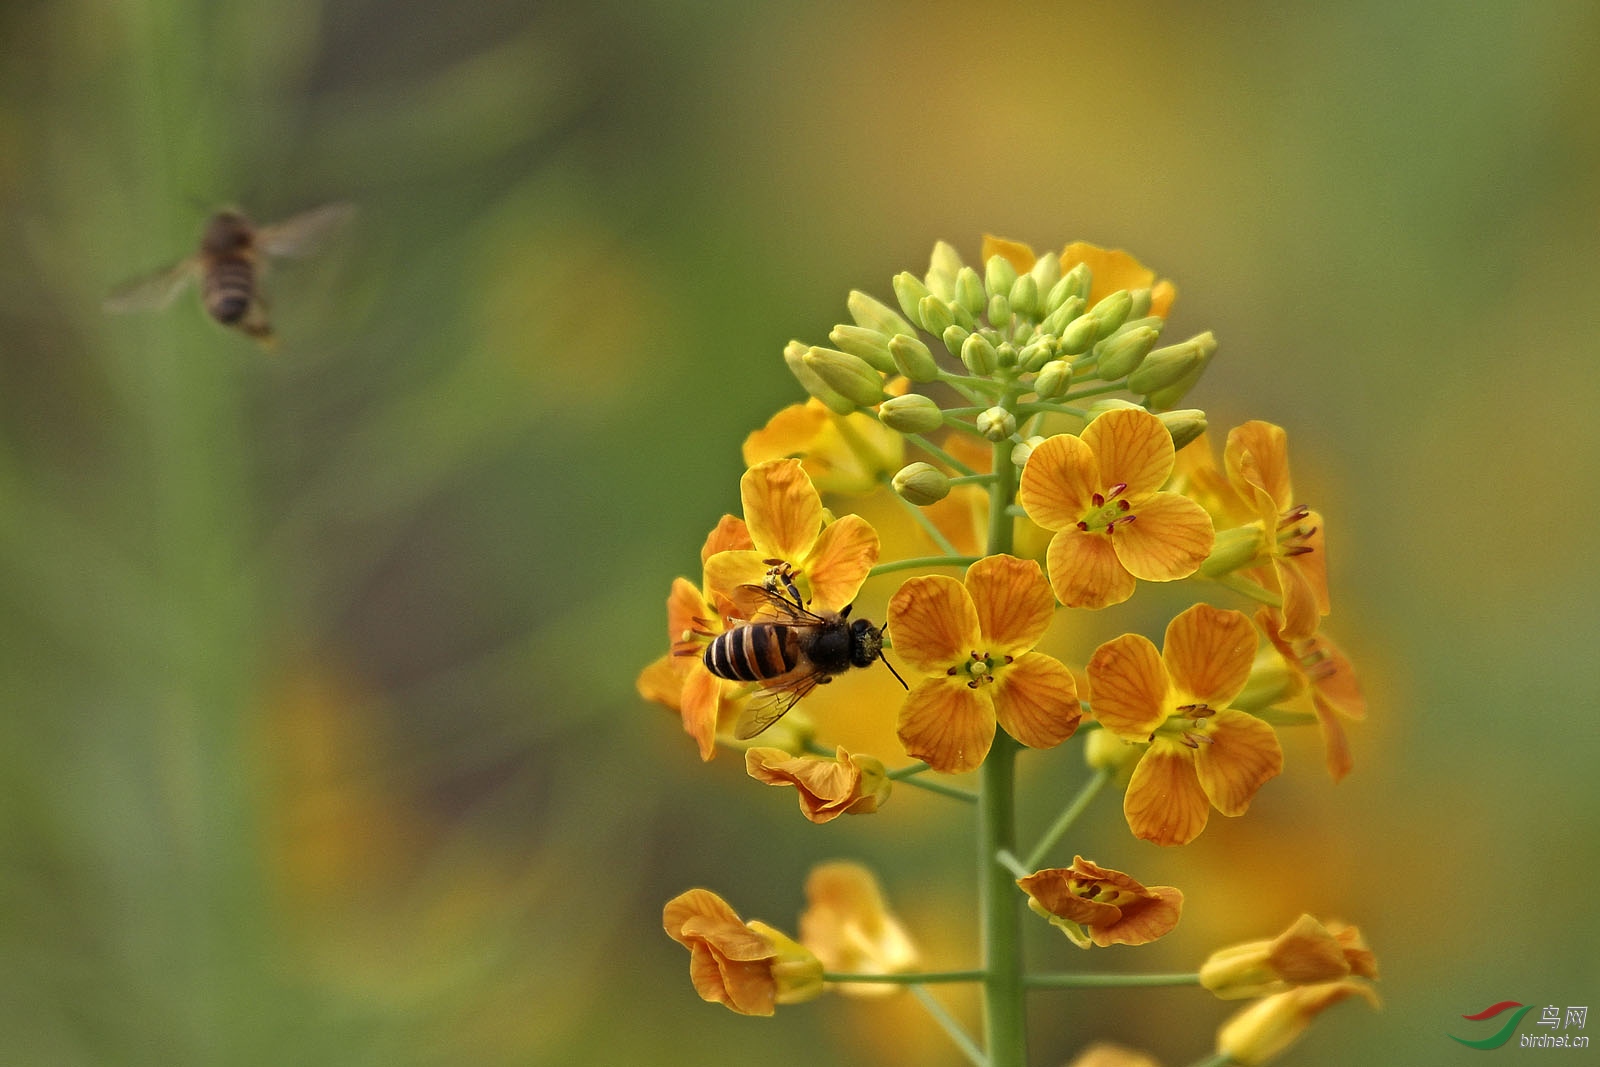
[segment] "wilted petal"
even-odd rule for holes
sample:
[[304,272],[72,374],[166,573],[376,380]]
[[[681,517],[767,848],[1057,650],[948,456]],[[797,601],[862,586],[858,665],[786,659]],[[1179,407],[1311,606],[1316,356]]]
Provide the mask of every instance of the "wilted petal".
[[1165,886],[1146,887],[1144,895],[1136,900],[1120,906],[1120,917],[1111,924],[1089,926],[1089,933],[1095,944],[1104,947],[1114,944],[1139,945],[1151,942],[1172,931],[1179,922],[1183,900],[1183,893],[1175,887]]
[[1170,712],[1168,706],[1169,684],[1160,653],[1148,639],[1136,634],[1124,634],[1101,645],[1094,653],[1087,667],[1094,718],[1106,729],[1125,740],[1143,742],[1165,721]]
[[972,770],[982,763],[992,744],[996,726],[994,710],[986,690],[969,688],[960,678],[937,677],[926,680],[912,689],[901,706],[898,721],[898,735],[908,754],[927,763],[935,770],[945,773],[958,773]]
[[998,722],[1010,736],[1032,748],[1049,748],[1072,736],[1082,716],[1076,685],[1070,670],[1053,657],[1037,652],[1027,652],[997,673],[992,697]]
[[1185,844],[1194,839],[1206,826],[1210,804],[1196,776],[1192,753],[1179,742],[1158,737],[1135,768],[1124,799],[1124,813],[1130,828],[1137,837],[1161,845]]
[[[1109,535],[1099,532],[1082,531],[1068,527],[1060,530],[1052,539],[1047,549],[1047,562],[1051,585],[1057,599],[1068,607],[1096,609],[1121,603],[1131,597],[1137,586],[1136,579],[1122,563]],[[1121,537],[1130,526],[1119,530],[1116,536]]]
[[[898,919],[889,910],[875,876],[864,867],[853,862],[837,861],[815,866],[807,878],[805,889],[808,906],[800,918],[800,941],[820,959],[828,972],[860,974],[888,974],[909,971],[918,965],[918,952]],[[841,993],[862,997],[887,996],[900,992],[899,986],[883,983],[841,983],[834,987]]]
[[823,510],[820,497],[798,459],[783,459],[761,463],[747,471],[740,481],[744,515],[754,544],[765,556],[793,561],[802,559],[811,551],[823,523]]
[[835,759],[793,755],[781,749],[757,746],[746,751],[746,770],[751,777],[770,785],[796,787],[801,809],[809,821],[822,825],[843,814],[867,814],[875,811],[889,791],[882,763],[871,757],[854,756],[842,747],[838,747]]
[[1187,577],[1195,573],[1214,547],[1215,535],[1211,518],[1200,505],[1175,493],[1159,492],[1135,505],[1133,522],[1117,526],[1110,539],[1120,563],[1134,577],[1148,581],[1170,581]]
[[1225,707],[1243,688],[1249,676],[1258,645],[1257,632],[1248,617],[1237,611],[1218,609],[1206,604],[1196,604],[1173,619],[1166,631],[1163,654],[1166,669],[1180,693],[1215,708]]
[[896,656],[922,673],[942,674],[951,666],[968,659],[981,642],[978,614],[971,597],[962,583],[946,575],[930,575],[908,579],[889,601],[887,618]]
[[1078,437],[1063,434],[1050,437],[1033,450],[1024,466],[1018,489],[1018,501],[1032,520],[1047,529],[1060,530],[1075,526],[1092,505],[1092,495],[1101,489],[1099,469],[1093,450]]
[[979,560],[968,569],[965,583],[975,607],[984,648],[994,656],[1016,655],[1033,648],[1047,631],[1054,614],[1056,603],[1038,563],[1008,555],[992,555]]
[[691,979],[699,995],[707,1001],[722,1003],[743,1014],[768,1015],[773,1014],[777,987],[771,972],[771,961],[777,951],[769,941],[748,928],[725,901],[705,889],[695,889],[679,895],[663,908],[664,931],[691,950]]
[[1236,816],[1244,813],[1261,785],[1281,772],[1283,760],[1281,748],[1272,728],[1263,721],[1243,712],[1223,710],[1207,722],[1206,735],[1213,743],[1201,745],[1196,755],[1195,768],[1201,785],[1214,806],[1225,815]]

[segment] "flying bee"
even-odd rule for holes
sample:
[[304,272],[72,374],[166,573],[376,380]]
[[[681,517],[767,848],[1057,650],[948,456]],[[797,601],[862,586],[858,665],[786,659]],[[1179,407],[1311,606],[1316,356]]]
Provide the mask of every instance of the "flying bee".
[[269,348],[274,341],[261,285],[268,257],[305,257],[355,212],[353,204],[331,203],[297,215],[276,224],[259,227],[240,211],[224,210],[213,214],[204,226],[198,251],[180,261],[120,286],[109,295],[102,306],[108,313],[166,308],[189,283],[198,278],[202,302],[208,314],[222,325],[237,329]]
[[746,617],[712,640],[703,653],[704,664],[713,675],[727,680],[761,683],[763,694],[746,706],[735,725],[735,738],[746,741],[767,730],[815,687],[854,667],[867,667],[880,659],[904,686],[903,680],[882,655],[883,631],[864,618],[849,619],[850,605],[839,611],[812,611],[806,608],[788,573],[769,575],[764,585],[742,585],[734,592],[735,605]]

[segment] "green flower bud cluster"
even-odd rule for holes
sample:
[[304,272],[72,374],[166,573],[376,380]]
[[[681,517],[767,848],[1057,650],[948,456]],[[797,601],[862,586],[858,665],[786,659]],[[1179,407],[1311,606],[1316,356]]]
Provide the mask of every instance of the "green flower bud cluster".
[[[1008,257],[996,254],[980,265],[967,265],[953,246],[940,241],[921,276],[905,270],[891,280],[895,307],[857,289],[846,300],[850,319],[829,331],[829,347],[790,342],[784,359],[805,390],[837,415],[872,410],[886,427],[907,435],[931,435],[950,425],[1007,449],[1016,465],[1025,462],[1041,432],[1075,432],[1110,406],[1139,407],[1159,414],[1180,449],[1205,431],[1204,411],[1176,408],[1202,375],[1217,347],[1210,332],[1158,348],[1166,318],[1153,314],[1151,289],[1119,289],[1090,301],[1095,281],[1089,264],[1081,262],[1063,271],[1060,256],[1044,255],[1023,272]],[[948,495],[951,476],[932,463],[916,461],[892,480],[903,498],[924,506]],[[1062,425],[1049,423],[1057,415],[1070,418]],[[948,457],[929,455],[946,468]],[[1134,399],[1108,397],[1119,390]],[[963,399],[949,402],[951,390]]]

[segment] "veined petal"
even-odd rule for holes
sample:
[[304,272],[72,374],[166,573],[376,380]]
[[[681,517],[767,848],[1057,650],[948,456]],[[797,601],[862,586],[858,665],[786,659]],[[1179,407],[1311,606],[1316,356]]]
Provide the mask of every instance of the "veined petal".
[[1100,645],[1087,665],[1093,717],[1106,729],[1126,740],[1143,742],[1170,715],[1168,678],[1160,653],[1148,639],[1136,634],[1125,634]]
[[1339,716],[1322,701],[1314,699],[1314,707],[1325,748],[1325,764],[1332,780],[1336,783],[1342,780],[1353,768],[1353,758],[1349,748],[1348,739]]
[[818,539],[810,556],[803,561],[802,568],[809,580],[814,610],[839,610],[852,602],[879,555],[879,538],[873,527],[859,515],[849,514],[826,526]]
[[748,468],[766,461],[802,455],[809,452],[816,437],[827,423],[829,414],[825,406],[813,398],[804,403],[789,405],[774,415],[762,429],[750,433],[745,440],[742,450],[743,460]]
[[1172,886],[1152,886],[1144,889],[1147,895],[1120,909],[1121,914],[1117,921],[1109,924],[1091,927],[1089,933],[1095,944],[1103,948],[1115,944],[1140,945],[1156,940],[1173,930],[1179,922],[1183,900],[1183,892]]
[[992,699],[999,724],[1011,736],[1031,748],[1050,748],[1073,735],[1082,716],[1076,685],[1070,670],[1053,657],[1040,652],[1027,652],[996,672]]
[[702,548],[701,555],[702,565],[718,552],[737,550],[747,550],[755,548],[747,526],[743,519],[732,515],[725,514],[708,536]]
[[1319,615],[1328,615],[1330,608],[1330,603],[1326,570],[1325,527],[1324,520],[1319,512],[1309,511],[1303,523],[1314,530],[1299,542],[1312,551],[1290,558],[1305,577],[1315,595]]
[[1257,648],[1257,633],[1249,618],[1238,611],[1218,609],[1206,604],[1196,604],[1172,620],[1166,631],[1163,653],[1164,666],[1180,693],[1218,709],[1226,706],[1243,688],[1248,679]]
[[1206,723],[1206,735],[1213,743],[1201,745],[1194,759],[1199,782],[1215,807],[1225,815],[1236,816],[1244,813],[1257,790],[1268,780],[1280,773],[1283,761],[1281,748],[1272,728],[1263,721],[1245,713],[1229,709],[1220,712]]
[[[1132,596],[1137,584],[1135,578],[1122,563],[1109,535],[1102,532],[1081,531],[1070,527],[1057,532],[1046,549],[1050,580],[1055,596],[1067,607],[1096,609],[1120,603]],[[1116,536],[1120,537],[1135,524],[1119,529]]]
[[1071,435],[1063,434],[1048,438],[1033,450],[1024,466],[1018,490],[1018,499],[1031,519],[1047,529],[1059,530],[1075,526],[1092,505],[1091,496],[1101,488],[1099,468],[1093,450],[1080,439]]
[[896,656],[922,673],[942,675],[950,667],[970,658],[981,642],[978,614],[965,585],[945,574],[908,578],[890,600],[887,617]]
[[708,588],[726,598],[732,599],[735,590],[746,584],[762,585],[769,569],[768,555],[762,550],[747,549],[719,552],[705,561],[705,573]]
[[805,558],[810,552],[822,527],[823,511],[820,496],[798,460],[782,459],[761,463],[747,471],[740,481],[744,515],[753,541],[759,551],[767,557],[795,561]]
[[762,954],[771,955],[771,946],[748,930],[730,905],[716,894],[704,889],[693,889],[679,895],[665,905],[663,911],[663,927],[670,937],[687,946],[694,939],[713,935],[742,959],[761,958]]
[[[1241,480],[1264,489],[1272,499],[1278,513],[1294,505],[1287,453],[1286,431],[1275,424],[1254,420],[1236,427],[1229,433],[1224,452],[1224,463],[1231,479]],[[1253,458],[1253,464],[1247,467],[1242,461],[1247,454]]]
[[985,234],[981,246],[979,274],[982,274],[982,265],[995,255],[1003,256],[1020,274],[1029,272],[1037,260],[1037,256],[1029,245],[1020,242]]
[[1097,461],[1102,490],[1117,484],[1126,484],[1126,497],[1137,506],[1139,499],[1160,489],[1172,472],[1175,456],[1171,434],[1157,416],[1139,409],[1114,409],[1099,416],[1084,429],[1081,440],[1092,449]]
[[1158,738],[1150,747],[1134,770],[1124,800],[1124,811],[1129,827],[1137,837],[1161,845],[1177,845],[1190,842],[1204,829],[1211,805],[1196,776],[1191,752],[1179,742]]
[[939,676],[925,680],[910,691],[899,710],[898,735],[908,755],[925,761],[935,770],[944,773],[958,773],[974,769],[982,763],[992,745],[996,724],[993,706],[986,690],[971,688],[958,677]]
[[680,709],[684,731],[696,740],[702,761],[709,761],[715,754],[718,711],[720,706],[722,683],[705,668],[704,663],[696,658],[683,682]]
[[1148,581],[1171,581],[1192,575],[1211,552],[1215,539],[1212,521],[1200,505],[1175,493],[1157,492],[1135,506],[1136,521],[1116,527],[1110,540],[1122,565],[1135,577]]
[[1297,557],[1272,559],[1272,570],[1283,604],[1281,611],[1284,637],[1297,640],[1312,637],[1320,626],[1322,612],[1319,608],[1317,593],[1300,561],[1312,559],[1312,553]]
[[719,955],[701,941],[690,945],[691,955],[690,978],[698,994],[708,1002],[721,1003],[733,1010],[746,1015],[769,1016],[775,1014],[776,988],[770,959],[736,960]]
[[1038,562],[1007,555],[994,555],[978,560],[967,570],[965,583],[977,611],[979,629],[986,649],[994,655],[1016,655],[1033,648],[1044,635],[1053,617],[1056,603]]

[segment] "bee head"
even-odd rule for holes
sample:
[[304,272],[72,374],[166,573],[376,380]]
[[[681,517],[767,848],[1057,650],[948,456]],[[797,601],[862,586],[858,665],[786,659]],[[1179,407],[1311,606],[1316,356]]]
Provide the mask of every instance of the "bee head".
[[883,644],[881,631],[865,619],[859,618],[850,623],[851,643],[851,651],[850,656],[852,665],[858,667],[867,667],[879,658]]

